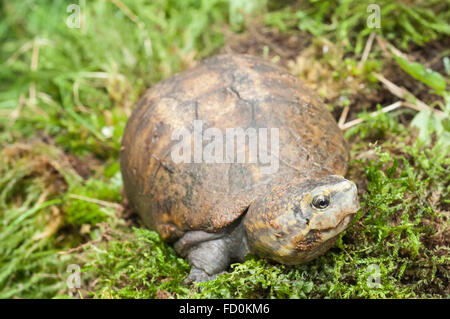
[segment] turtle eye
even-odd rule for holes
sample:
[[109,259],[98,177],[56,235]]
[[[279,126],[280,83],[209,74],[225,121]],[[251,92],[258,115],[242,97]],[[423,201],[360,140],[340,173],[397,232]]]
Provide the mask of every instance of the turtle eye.
[[313,208],[320,209],[324,209],[328,207],[330,203],[330,199],[328,195],[318,195],[314,197],[311,203],[313,207]]

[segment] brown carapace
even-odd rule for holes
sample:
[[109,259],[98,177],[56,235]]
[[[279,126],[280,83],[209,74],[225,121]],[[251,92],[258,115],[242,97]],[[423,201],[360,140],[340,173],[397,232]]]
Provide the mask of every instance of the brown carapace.
[[[321,253],[329,247],[331,238],[327,238],[328,244],[321,246],[320,228],[310,228],[312,216],[305,217],[307,207],[318,188],[323,189],[329,198],[341,192],[350,192],[350,202],[340,208],[345,211],[336,223],[326,229],[343,226],[339,222],[346,218],[345,227],[357,209],[356,190],[353,183],[341,178],[346,173],[349,154],[347,145],[333,117],[319,98],[296,77],[264,59],[246,55],[229,54],[212,57],[155,85],[144,94],[129,120],[123,137],[120,161],[126,195],[147,226],[158,231],[164,240],[174,243],[180,254],[187,256],[197,274],[191,272],[191,280],[208,280],[225,266],[211,267],[196,264],[195,251],[203,251],[198,247],[207,247],[206,242],[220,250],[227,245],[238,245],[240,249],[228,249],[225,265],[233,259],[241,259],[248,252],[261,252],[262,257],[271,258],[270,245],[258,244],[257,241],[290,242],[291,249],[280,244],[272,248],[277,251],[272,259],[288,263],[299,263],[312,258],[295,256],[313,250]],[[222,151],[215,148],[214,162],[208,161],[203,152],[214,139],[210,136],[198,138],[199,126],[201,134],[211,128],[216,140],[223,133],[223,142],[213,145],[223,147]],[[189,142],[189,161],[174,160],[173,154],[181,142]],[[243,144],[229,132],[245,132]],[[273,166],[268,170],[269,161],[259,158],[261,154],[271,158]],[[232,157],[227,156],[227,142],[232,142]],[[253,223],[241,221],[251,211]],[[296,217],[282,219],[289,209]],[[252,150],[256,150],[257,159],[250,160]],[[244,154],[245,162],[239,161],[239,153]],[[318,215],[328,214],[323,210],[318,210]],[[239,236],[228,242],[224,238]],[[286,194],[296,189],[295,196]],[[267,227],[272,227],[275,232],[268,232]],[[290,231],[299,233],[285,235]]]

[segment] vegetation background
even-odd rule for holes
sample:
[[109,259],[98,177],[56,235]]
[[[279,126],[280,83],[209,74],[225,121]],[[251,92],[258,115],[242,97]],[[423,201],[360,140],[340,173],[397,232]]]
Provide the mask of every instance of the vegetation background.
[[[0,6],[0,298],[387,298],[449,298],[449,200],[450,96],[448,89],[450,70],[450,4],[448,0],[370,0],[297,1],[247,0],[125,0],[59,1],[5,0]],[[190,266],[161,241],[157,233],[143,228],[123,197],[118,158],[121,136],[128,117],[145,89],[206,57],[221,52],[238,52],[259,55],[287,68],[321,96],[343,129],[352,147],[350,178],[358,183],[362,208],[353,224],[327,254],[305,265],[289,267],[250,257],[245,263],[233,265],[228,273],[211,282],[188,285],[181,284]],[[74,280],[71,264],[80,265],[82,286],[73,289]],[[372,28],[376,11],[367,7],[376,2],[380,11],[380,28]],[[80,28],[76,28],[78,9]]]

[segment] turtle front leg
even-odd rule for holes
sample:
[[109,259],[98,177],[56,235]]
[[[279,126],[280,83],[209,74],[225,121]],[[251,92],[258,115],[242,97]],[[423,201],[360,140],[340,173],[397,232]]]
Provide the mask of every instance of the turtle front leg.
[[230,263],[230,257],[229,250],[224,239],[216,239],[197,244],[188,252],[187,259],[191,267],[190,275],[184,280],[184,283],[199,282],[212,280],[227,269]]
[[225,235],[207,233],[202,231],[194,231],[186,233],[175,245],[175,248],[180,255],[187,258],[188,261],[191,266],[191,270],[189,276],[185,279],[184,283],[199,282],[212,280],[219,274],[224,272],[228,267],[230,263],[230,250],[229,241]]

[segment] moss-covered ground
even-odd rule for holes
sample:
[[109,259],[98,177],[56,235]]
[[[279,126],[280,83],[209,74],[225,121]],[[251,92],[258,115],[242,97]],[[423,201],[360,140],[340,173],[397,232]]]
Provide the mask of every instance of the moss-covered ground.
[[[0,2],[0,298],[351,298],[448,298],[450,270],[449,238],[450,182],[450,94],[448,90],[450,70],[450,2],[441,0],[393,1],[361,1],[353,0],[313,1],[159,0],[23,1]],[[156,232],[145,229],[129,208],[123,195],[118,156],[124,126],[140,95],[158,81],[193,65],[200,59],[221,52],[239,52],[260,55],[286,68],[301,79],[321,96],[343,128],[351,146],[352,160],[348,176],[358,184],[362,207],[352,225],[339,239],[337,245],[321,257],[305,265],[285,266],[250,257],[245,263],[232,265],[230,271],[211,282],[182,285],[190,266],[161,240]],[[376,28],[376,10],[367,6],[376,2],[380,11],[380,28]],[[81,270],[79,287],[74,266]]]

